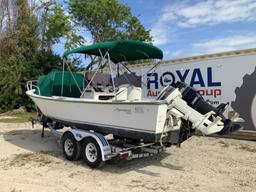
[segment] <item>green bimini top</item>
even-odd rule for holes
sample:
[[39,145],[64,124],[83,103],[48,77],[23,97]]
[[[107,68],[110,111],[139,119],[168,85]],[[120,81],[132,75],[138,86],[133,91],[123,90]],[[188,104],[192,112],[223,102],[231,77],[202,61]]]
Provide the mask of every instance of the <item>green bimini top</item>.
[[87,46],[83,46],[67,51],[64,52],[64,57],[70,54],[75,53],[80,53],[101,56],[101,52],[103,56],[104,56],[106,52],[108,52],[110,57],[110,60],[115,63],[118,63],[124,61],[131,61],[147,59],[162,59],[163,57],[163,51],[158,48],[150,44],[141,41],[131,40],[120,40],[118,41],[106,42],[98,43],[91,45]]

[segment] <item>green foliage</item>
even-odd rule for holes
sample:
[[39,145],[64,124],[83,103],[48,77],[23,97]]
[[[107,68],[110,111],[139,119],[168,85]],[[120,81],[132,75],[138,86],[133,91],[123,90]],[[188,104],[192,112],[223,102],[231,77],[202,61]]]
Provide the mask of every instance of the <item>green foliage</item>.
[[34,51],[38,48],[40,42],[39,39],[38,34],[39,36],[39,31],[38,29],[39,23],[36,17],[32,12],[31,8],[30,8],[27,0],[17,0],[15,5],[15,10],[17,11],[14,18],[14,25],[13,29],[15,34],[16,48],[17,53],[21,54],[28,57],[32,55]]
[[[0,69],[0,76],[2,77],[0,81],[0,111],[4,111],[9,109],[16,108],[20,106],[28,103],[28,99],[24,99],[24,85],[30,76],[31,78],[30,68],[31,58],[39,43],[38,34],[38,29],[37,31],[38,23],[36,17],[34,16],[29,8],[27,0],[18,0],[14,3],[16,12],[12,21],[14,24],[12,30],[11,28],[7,31],[11,32],[12,36],[6,36],[0,40],[0,45],[3,50],[9,49],[6,55],[2,54],[0,56],[1,60],[0,61],[1,68]],[[10,47],[4,43],[9,41],[13,42]]]
[[20,55],[14,56],[16,55],[12,55],[1,63],[0,74],[2,78],[1,77],[0,84],[0,90],[1,94],[0,101],[1,105],[0,106],[0,111],[4,111],[11,108],[14,108],[22,102],[22,99],[20,99],[20,96],[22,96],[23,91],[21,82],[19,81],[23,75],[25,67],[23,64],[24,60],[24,57]]
[[9,29],[11,35],[5,34],[5,36],[0,38],[0,48],[1,46],[0,62],[0,112],[2,112],[22,106],[26,106],[27,110],[33,107],[32,101],[26,96],[25,91],[26,82],[35,79],[40,75],[47,73],[53,69],[61,67],[56,64],[61,61],[60,57],[55,55],[40,48],[39,23],[37,19],[26,0],[17,0],[15,3],[15,10],[18,10],[13,17],[13,28]]
[[77,23],[81,26],[86,28],[91,34],[95,42],[109,41],[122,39],[126,39],[141,40],[151,42],[152,38],[149,33],[150,31],[145,29],[143,25],[140,22],[137,17],[131,15],[131,10],[128,6],[121,3],[117,0],[71,0],[69,3],[71,13],[75,18]]
[[84,38],[81,36],[77,35],[71,23],[71,16],[66,14],[64,10],[60,5],[55,2],[52,2],[48,1],[50,2],[43,7],[44,11],[43,15],[42,16],[42,30],[43,46],[46,50],[51,51],[52,49],[52,45],[60,42],[60,38],[65,37],[66,39],[65,48],[70,48],[78,45],[84,43]]
[[69,17],[64,14],[64,12],[59,5],[55,4],[55,5],[52,11],[53,12],[52,14],[48,14],[46,15],[47,25],[48,28],[45,34],[46,38],[46,41],[50,41],[53,43],[57,43],[59,42],[59,38],[63,36],[63,35],[67,35],[71,30],[71,26],[69,21]]
[[[121,3],[117,0],[73,0],[69,1],[70,11],[69,15],[56,1],[44,1],[33,5],[33,1],[23,0],[10,0],[6,1],[0,1],[0,99],[0,113],[9,110],[24,106],[30,111],[33,107],[33,103],[25,94],[26,81],[37,79],[41,75],[46,74],[53,70],[61,70],[60,64],[61,60],[60,56],[53,54],[52,47],[54,44],[59,43],[61,38],[66,40],[65,49],[73,48],[84,43],[84,38],[77,34],[76,27],[83,28],[89,31],[93,38],[94,42],[124,39],[144,40],[150,42],[152,41],[149,31],[144,28],[137,17],[133,16],[129,7]],[[76,65],[71,65],[71,69],[78,70],[80,58],[73,58],[72,62]]]
[[66,36],[66,40],[65,45],[64,44],[65,49],[72,49],[78,47],[79,45],[83,45],[85,42],[85,40],[83,36],[79,35],[78,35],[73,31]]
[[124,35],[123,35],[125,39],[132,39],[139,40],[143,41],[152,42],[152,37],[150,35],[150,31],[145,29],[143,25],[142,25],[137,17],[133,16],[131,16],[127,21],[126,27],[126,31]]
[[56,64],[61,60],[59,56],[51,54],[48,52],[42,51],[38,51],[32,56],[28,58],[21,54],[16,54],[9,57],[5,60],[0,62],[1,67],[0,68],[0,76],[4,78],[0,78],[0,112],[6,111],[11,109],[18,108],[21,106],[26,106],[26,108],[30,110],[33,106],[31,100],[26,96],[25,92],[26,82],[30,80],[37,79],[38,76],[49,72],[56,69],[57,70],[61,69],[61,66]]
[[36,113],[30,112],[23,112],[15,111],[11,111],[4,114],[4,116],[10,117],[8,118],[1,118],[1,115],[0,118],[0,122],[3,123],[22,123],[27,122],[32,118],[36,118]]

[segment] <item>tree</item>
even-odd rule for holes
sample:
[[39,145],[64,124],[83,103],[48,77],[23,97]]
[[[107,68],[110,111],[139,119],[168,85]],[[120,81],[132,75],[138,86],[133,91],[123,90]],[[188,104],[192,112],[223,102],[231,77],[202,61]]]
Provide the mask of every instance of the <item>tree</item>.
[[15,35],[13,28],[14,23],[12,19],[13,18],[12,14],[14,9],[14,2],[13,2],[9,0],[4,0],[0,1],[0,44],[0,60],[4,59],[1,57],[10,55],[12,53],[11,50],[14,50],[16,45],[16,43],[14,39]]
[[42,9],[41,29],[42,37],[42,48],[43,48],[49,52],[52,52],[52,45],[60,42],[60,38],[64,37],[66,39],[65,48],[68,48],[84,43],[84,38],[81,36],[77,35],[71,21],[71,16],[66,14],[64,10],[60,5],[53,1],[48,1],[41,4],[38,9]]
[[28,0],[18,0],[14,1],[6,1],[6,7],[7,13],[12,13],[9,19],[6,20],[6,29],[2,32],[3,35],[0,39],[0,46],[2,50],[0,57],[0,76],[2,77],[0,81],[1,93],[0,98],[1,104],[0,109],[4,110],[22,105],[27,101],[25,98],[25,83],[28,79],[28,78],[33,76],[32,71],[32,63],[34,54],[38,49],[39,42],[38,33],[38,23],[37,19],[31,10],[27,1]]
[[127,38],[125,39],[141,40],[143,41],[152,42],[152,38],[150,35],[150,30],[146,30],[142,24],[140,23],[139,19],[131,14],[131,10],[128,6],[121,3],[117,0],[70,0],[69,4],[70,8],[70,12],[74,17],[76,23],[85,28],[90,32],[93,38],[94,43],[98,42],[115,40],[122,39]]
[[36,16],[35,15],[31,9],[29,5],[27,0],[16,0],[15,3],[15,8],[16,12],[14,14],[14,28],[16,35],[16,44],[17,52],[18,52],[23,55],[27,58],[32,56],[34,52],[38,50],[40,44],[39,33],[39,23]]
[[15,0],[11,1],[6,1],[1,4],[1,9],[5,11],[6,18],[9,18],[8,14],[11,14],[9,19],[3,19],[1,31],[0,42],[0,112],[19,107],[20,106],[31,106],[31,100],[29,100],[25,93],[25,85],[28,80],[35,79],[40,75],[48,72],[55,68],[61,67],[56,64],[60,61],[60,57],[48,52],[40,48],[41,41],[40,36],[40,24],[34,10],[30,5],[27,0]]
[[[31,102],[25,94],[25,85],[28,80],[35,79],[39,76],[47,73],[52,70],[57,70],[62,67],[58,64],[61,60],[60,56],[54,54],[52,48],[54,44],[59,43],[61,38],[66,39],[65,48],[70,48],[84,43],[84,39],[81,35],[77,35],[76,27],[83,28],[89,31],[92,35],[94,42],[115,40],[122,39],[130,39],[141,40],[151,42],[152,40],[149,31],[144,28],[137,17],[133,16],[129,7],[120,3],[116,0],[71,0],[68,5],[70,5],[69,13],[55,1],[27,0],[0,0],[0,95],[0,112],[26,105],[28,108]],[[75,65],[70,67],[77,69]]]
[[[70,0],[69,4],[70,12],[73,16],[75,20],[73,21],[81,27],[89,31],[93,39],[93,42],[113,41],[123,39],[142,40],[140,41],[152,42],[152,38],[150,35],[150,30],[145,29],[137,17],[131,14],[131,10],[128,6],[121,3],[117,0]],[[92,62],[87,66],[86,70],[90,69],[94,64],[99,62],[100,57],[94,57],[90,56]]]

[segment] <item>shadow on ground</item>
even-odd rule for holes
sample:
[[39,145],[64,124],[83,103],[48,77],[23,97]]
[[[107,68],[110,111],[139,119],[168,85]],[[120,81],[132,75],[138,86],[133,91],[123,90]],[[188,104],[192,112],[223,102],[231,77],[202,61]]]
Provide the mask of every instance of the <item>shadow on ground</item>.
[[[61,145],[59,140],[55,137],[47,130],[45,130],[45,137],[41,139],[41,130],[36,130],[30,129],[32,130],[23,129],[25,130],[14,130],[7,132],[3,133],[4,140],[10,142],[10,143],[19,147],[30,151],[34,153],[46,153],[58,158],[66,162],[70,161],[65,160],[62,154]],[[178,166],[168,163],[164,163],[161,161],[172,154],[164,152],[155,156],[144,158],[130,160],[126,160],[114,159],[107,161],[104,166],[100,168],[101,171],[114,173],[119,174],[130,171],[135,171],[139,173],[157,177],[159,176],[159,173],[154,172],[144,169],[149,166],[155,166],[169,169],[174,170],[183,171],[183,167]],[[88,168],[82,161],[71,162],[76,165],[82,165]]]

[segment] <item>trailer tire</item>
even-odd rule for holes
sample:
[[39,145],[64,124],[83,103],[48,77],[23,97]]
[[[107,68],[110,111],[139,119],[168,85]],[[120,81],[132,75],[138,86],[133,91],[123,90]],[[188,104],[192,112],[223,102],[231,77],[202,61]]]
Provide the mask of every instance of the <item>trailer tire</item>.
[[104,163],[103,159],[102,161],[102,156],[100,147],[98,143],[94,138],[90,137],[86,137],[83,141],[82,146],[82,153],[83,159],[87,165],[93,168],[101,167]]
[[66,132],[62,137],[62,147],[63,153],[66,159],[70,160],[71,161],[75,161],[80,159],[81,157],[81,146],[80,142],[76,141],[76,140],[71,132]]

